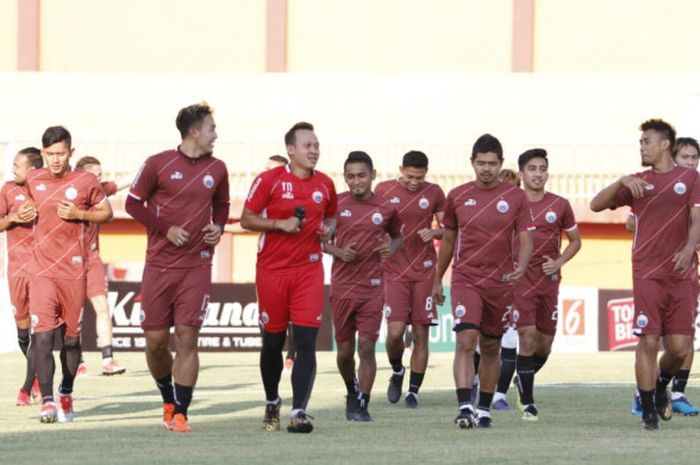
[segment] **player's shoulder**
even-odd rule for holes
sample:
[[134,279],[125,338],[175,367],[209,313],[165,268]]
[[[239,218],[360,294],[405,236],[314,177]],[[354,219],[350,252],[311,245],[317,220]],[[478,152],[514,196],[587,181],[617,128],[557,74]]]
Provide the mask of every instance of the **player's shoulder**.
[[339,204],[344,203],[348,203],[352,198],[352,197],[349,191],[345,191],[337,195],[337,200]]
[[65,180],[70,180],[90,184],[94,183],[99,185],[100,184],[97,178],[94,174],[87,171],[81,170],[73,170],[66,174]]
[[168,149],[152,155],[146,158],[145,163],[146,164],[158,166],[159,165],[171,162],[174,158],[178,158],[180,155],[177,149]]
[[331,177],[324,173],[319,171],[314,171],[314,176],[319,183],[328,184],[334,186],[334,183]]
[[440,185],[432,182],[425,181],[425,187],[424,192],[428,193],[437,194],[437,195],[442,194],[444,195],[444,191]]
[[284,165],[266,170],[258,174],[257,178],[263,180],[268,181],[283,178],[291,174],[287,168],[287,165]]
[[225,162],[221,159],[212,155],[208,157],[210,164],[212,168],[221,170],[227,172],[228,170]]
[[20,186],[14,181],[6,181],[0,188],[0,192],[4,195],[18,188]]
[[391,189],[396,187],[397,184],[399,184],[398,180],[394,179],[389,179],[378,183],[375,186],[375,192],[380,193],[380,195],[385,192],[391,190]]
[[470,191],[474,189],[476,185],[475,181],[472,181],[459,185],[451,189],[448,193],[447,198],[453,198],[458,197],[464,193]]
[[569,204],[569,200],[564,197],[558,194],[547,191],[545,194],[545,200],[549,201],[551,203],[555,203],[564,205]]
[[26,177],[26,182],[35,181],[43,179],[50,175],[47,168],[37,168],[31,170],[27,172]]

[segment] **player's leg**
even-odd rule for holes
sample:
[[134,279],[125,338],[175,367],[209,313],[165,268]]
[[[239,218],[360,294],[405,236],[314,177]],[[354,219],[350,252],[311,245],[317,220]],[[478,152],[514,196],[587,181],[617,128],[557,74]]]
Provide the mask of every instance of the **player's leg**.
[[501,362],[501,369],[496,391],[492,405],[493,410],[510,410],[511,408],[507,401],[506,396],[516,368],[517,347],[518,335],[517,330],[509,325],[501,340],[501,350],[500,354]]
[[16,324],[19,346],[26,359],[26,366],[24,383],[20,389],[17,398],[16,405],[30,405],[32,400],[39,401],[41,397],[32,354],[31,341],[30,334],[31,322],[29,310],[29,278],[12,278],[9,280],[10,296],[10,300]]
[[358,373],[359,382],[358,409],[355,417],[356,421],[371,421],[368,409],[371,391],[376,377],[377,367],[375,349],[376,343],[381,325],[381,311],[383,304],[383,296],[376,297],[359,302],[356,306],[357,310],[355,314],[355,325],[359,334],[358,341],[359,366]]
[[681,368],[674,377],[672,383],[672,390],[671,395],[673,411],[680,413],[685,416],[695,416],[700,413],[700,409],[690,402],[685,395],[685,390],[694,358],[694,346],[691,338],[689,349],[686,357]]
[[386,281],[385,286],[385,294],[384,315],[387,321],[387,333],[385,345],[387,355],[392,371],[387,390],[387,398],[392,403],[396,403],[400,399],[405,371],[402,360],[405,349],[404,335],[410,318],[411,301],[411,283],[399,281]]
[[453,373],[455,384],[458,406],[458,412],[455,422],[461,429],[471,429],[474,425],[474,407],[472,403],[472,387],[475,374],[473,358],[478,339],[478,330],[472,325],[460,323],[454,327],[456,335],[455,353],[453,363]]
[[102,375],[115,375],[124,373],[126,369],[118,364],[118,363],[113,357],[112,334],[112,320],[106,294],[97,295],[89,298],[96,313],[96,330],[98,341],[98,345],[101,349],[102,357]]
[[42,398],[42,406],[39,418],[42,423],[52,423],[57,421],[57,408],[54,400],[53,387],[53,380],[55,372],[55,360],[53,354],[53,349],[55,342],[55,333],[53,329],[42,331],[35,328],[32,341],[33,349],[33,355]]
[[423,381],[428,364],[429,356],[429,338],[431,325],[437,325],[436,311],[433,304],[431,283],[433,279],[411,283],[412,288],[411,309],[410,318],[412,330],[413,347],[410,364],[411,368],[409,383],[409,391],[405,400],[406,406],[415,409],[418,405],[418,392]]
[[658,419],[654,404],[657,374],[657,360],[658,346],[660,337],[657,335],[647,334],[639,337],[635,354],[635,372],[638,389],[642,406],[643,418],[648,418],[651,424],[654,418]]
[[336,358],[337,367],[346,387],[346,403],[345,414],[347,420],[354,420],[358,402],[358,382],[356,374],[355,358],[355,336],[356,330],[353,300],[347,299],[338,299],[331,296],[330,303],[337,351]]
[[60,354],[62,369],[62,378],[58,390],[60,405],[58,411],[58,422],[72,422],[74,416],[73,407],[73,391],[74,383],[81,357],[80,334],[80,325],[86,294],[86,280],[62,280],[57,283],[58,294],[61,310],[61,319],[65,322],[62,331],[62,346]]
[[479,381],[480,379],[478,404],[476,409],[477,421],[477,427],[482,428],[491,428],[490,408],[500,373],[500,336],[489,335],[482,332],[479,337],[479,342],[481,357],[479,372]]
[[291,324],[288,328],[288,334],[286,339],[287,345],[287,353],[285,359],[285,370],[292,370],[296,354],[293,338],[292,329]]
[[665,349],[658,362],[658,376],[656,380],[656,404],[657,412],[663,421],[671,418],[673,412],[670,397],[667,391],[668,385],[676,373],[680,370],[687,355],[692,338],[690,335],[669,334],[665,336],[663,339]]
[[199,327],[179,324],[176,321],[174,336],[175,356],[173,360],[172,371],[174,383],[174,394],[175,406],[171,430],[175,432],[191,432],[188,422],[188,410],[192,400],[194,388],[198,379],[199,361],[197,346],[198,345]]

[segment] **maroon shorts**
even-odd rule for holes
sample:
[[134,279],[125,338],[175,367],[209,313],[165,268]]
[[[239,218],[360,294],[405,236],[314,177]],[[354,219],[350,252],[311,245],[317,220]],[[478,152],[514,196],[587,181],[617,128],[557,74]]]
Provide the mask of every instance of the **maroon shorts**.
[[497,338],[501,337],[508,323],[508,308],[512,302],[512,292],[510,288],[506,291],[499,293],[490,292],[470,286],[453,284],[450,291],[453,319],[453,330],[458,331],[465,329],[478,329],[486,336]]
[[88,259],[86,274],[87,276],[87,297],[91,298],[99,296],[106,296],[108,291],[107,279],[104,265],[99,256],[99,254],[91,254]]
[[385,302],[384,309],[384,315],[389,323],[394,322],[402,322],[414,325],[425,325],[436,326],[439,322],[437,311],[432,298],[432,277],[422,281],[401,281],[385,280],[384,298]]
[[211,267],[201,267],[183,270],[166,270],[146,266],[144,270],[141,288],[141,326],[143,330],[158,330],[167,329],[175,325],[201,328],[207,311],[211,286]]
[[383,300],[383,296],[380,295],[373,298],[363,299],[339,299],[331,297],[330,302],[335,333],[335,340],[340,342],[354,339],[356,331],[362,338],[374,341],[378,339],[381,323]]
[[285,332],[290,322],[294,325],[316,328],[320,327],[324,303],[323,269],[320,263],[293,273],[275,273],[258,268],[256,275],[256,288],[260,322],[265,331],[272,333]]
[[671,280],[635,279],[633,283],[633,291],[635,311],[633,325],[633,333],[638,336],[645,335],[694,335],[695,310],[697,303],[694,299],[693,286],[691,280]]
[[18,277],[16,278],[9,278],[9,285],[10,301],[14,317],[16,321],[22,321],[27,319],[30,317],[29,306],[29,277]]
[[558,294],[548,295],[514,296],[513,309],[511,315],[512,322],[519,328],[530,326],[536,326],[537,331],[550,336],[556,335],[558,313],[557,309],[558,301]]
[[66,329],[66,336],[75,337],[79,335],[86,292],[86,283],[85,279],[79,280],[56,279],[40,276],[31,276],[29,286],[29,305],[31,317],[32,333],[52,331],[65,324]]

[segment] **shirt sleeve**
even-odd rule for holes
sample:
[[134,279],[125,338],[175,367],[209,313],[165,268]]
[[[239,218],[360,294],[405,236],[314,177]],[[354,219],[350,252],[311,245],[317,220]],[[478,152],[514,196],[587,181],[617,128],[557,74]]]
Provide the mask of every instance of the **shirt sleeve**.
[[700,207],[700,173],[696,172],[694,175],[690,190],[689,201],[689,207],[692,208],[696,207]]
[[613,209],[622,206],[632,206],[633,197],[630,190],[627,187],[623,186],[616,192],[613,202]]
[[86,184],[86,197],[85,201],[88,208],[96,205],[106,199],[106,195],[102,188],[100,184],[94,176],[88,173],[90,175],[85,176]]
[[7,183],[2,186],[0,190],[0,217],[4,217],[8,215],[9,211],[9,204],[7,200],[7,195],[9,190]]
[[223,228],[227,221],[229,216],[230,206],[230,197],[228,172],[224,164],[222,179],[218,185],[213,198],[213,204],[212,215],[213,223],[218,225]]
[[573,210],[568,200],[564,199],[564,209],[562,215],[561,222],[562,228],[566,231],[570,231],[576,228],[577,226],[574,215]]
[[142,166],[136,175],[129,192],[130,196],[141,202],[145,202],[150,197],[157,185],[157,174],[154,159],[149,158]]
[[335,217],[337,210],[337,195],[335,190],[334,183],[329,178],[328,182],[329,202],[327,203],[324,215],[325,218]]
[[260,214],[269,202],[271,197],[271,193],[270,178],[267,177],[260,174],[253,182],[249,191],[244,207],[256,214]]
[[526,195],[524,191],[520,191],[520,200],[515,220],[515,231],[519,233],[525,231],[534,231],[535,227],[531,210],[527,201]]
[[436,194],[435,209],[435,213],[445,212],[446,203],[446,200],[445,195],[443,191],[440,187],[436,185],[436,190],[437,190]]
[[454,230],[458,230],[458,222],[455,209],[453,193],[449,193],[446,199],[444,211],[442,222],[443,226],[448,229]]
[[400,219],[397,208],[392,208],[389,219],[386,229],[387,233],[393,238],[400,236],[403,232],[403,224]]

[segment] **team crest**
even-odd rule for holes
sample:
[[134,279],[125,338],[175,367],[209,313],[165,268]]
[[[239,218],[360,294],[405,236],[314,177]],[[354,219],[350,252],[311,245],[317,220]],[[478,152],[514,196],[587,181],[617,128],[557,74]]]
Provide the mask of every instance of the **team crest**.
[[142,309],[141,308],[139,315],[139,322],[142,323],[146,320],[146,314],[144,310]]
[[637,316],[636,323],[637,327],[641,328],[645,328],[647,326],[649,322],[648,317],[644,314],[640,314]]
[[260,315],[260,319],[264,326],[265,325],[269,322],[269,316],[267,312],[265,311],[263,311]]
[[682,182],[677,182],[674,186],[673,188],[675,193],[679,195],[681,195],[685,193],[687,189],[686,184]]
[[67,199],[69,200],[73,200],[77,198],[78,194],[78,192],[76,188],[71,186],[72,187],[67,188],[64,194]]
[[455,315],[457,318],[461,318],[462,317],[466,314],[466,310],[465,306],[460,304],[455,309]]
[[504,200],[500,200],[496,205],[497,210],[501,213],[505,213],[509,211],[509,206],[508,202]]
[[13,315],[16,315],[17,314],[17,310],[15,306],[11,305],[11,310]]
[[551,224],[552,223],[554,223],[557,219],[557,214],[553,211],[548,211],[545,216],[546,221]]
[[392,311],[390,306],[386,305],[385,304],[383,314],[384,312],[384,317],[387,318],[390,316]]
[[321,203],[323,200],[323,194],[319,191],[317,190],[312,193],[312,200],[317,203]]
[[383,220],[383,216],[379,212],[375,212],[371,217],[372,222],[376,225],[377,225],[381,224]]
[[423,209],[427,209],[429,207],[429,203],[430,204],[428,199],[424,197],[422,197],[419,201],[419,207]]
[[34,327],[39,323],[39,318],[36,314],[32,314],[31,317],[31,326]]
[[203,178],[203,183],[206,188],[211,189],[214,185],[214,180],[212,176],[208,174]]
[[518,310],[517,309],[513,309],[511,314],[511,318],[513,323],[517,323],[519,321],[520,315]]

